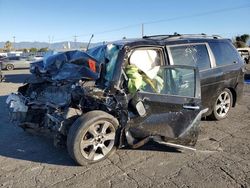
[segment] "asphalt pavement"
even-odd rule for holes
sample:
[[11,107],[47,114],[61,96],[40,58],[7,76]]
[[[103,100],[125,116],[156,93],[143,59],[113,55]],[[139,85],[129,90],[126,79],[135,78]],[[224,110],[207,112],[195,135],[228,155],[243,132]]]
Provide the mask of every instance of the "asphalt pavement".
[[178,150],[157,144],[150,143],[143,147],[138,149],[125,149],[119,150],[112,156],[108,159],[92,165],[82,166],[77,166],[69,156],[66,149],[54,148],[52,140],[46,137],[32,135],[23,131],[22,129],[9,122],[8,113],[5,103],[6,98],[8,94],[15,91],[29,75],[28,70],[15,70],[10,72],[4,71],[7,80],[0,84],[0,187],[91,187],[169,187],[173,188],[188,187],[235,187],[250,187],[250,85],[245,85],[243,99],[231,112],[228,118],[222,121],[215,121],[203,120],[201,123],[201,132],[196,147],[197,151]]

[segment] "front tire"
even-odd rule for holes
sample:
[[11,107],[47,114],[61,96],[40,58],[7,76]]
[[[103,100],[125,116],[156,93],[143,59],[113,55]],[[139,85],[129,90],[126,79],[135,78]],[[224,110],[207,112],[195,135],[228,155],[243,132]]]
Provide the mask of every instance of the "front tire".
[[67,145],[68,151],[71,157],[80,165],[86,165],[90,163],[95,163],[105,159],[116,150],[116,148],[118,141],[118,136],[117,132],[119,123],[116,118],[109,114],[105,112],[101,111],[91,111],[82,116],[77,119],[70,129],[68,134],[67,141]]
[[232,106],[233,102],[233,98],[232,94],[230,90],[226,88],[219,94],[215,102],[213,107],[213,111],[211,115],[212,119],[217,120],[221,120],[226,118],[227,117],[230,110]]
[[6,67],[7,70],[9,71],[14,69],[14,65],[10,64],[7,64]]

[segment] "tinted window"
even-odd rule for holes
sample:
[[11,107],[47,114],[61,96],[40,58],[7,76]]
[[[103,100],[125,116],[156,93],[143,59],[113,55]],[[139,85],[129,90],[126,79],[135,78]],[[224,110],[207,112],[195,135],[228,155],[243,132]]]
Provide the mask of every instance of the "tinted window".
[[20,58],[21,57],[14,56],[13,57],[9,57],[9,60],[19,60]]
[[238,54],[237,52],[229,43],[225,42],[211,42],[209,44],[215,57],[217,67],[218,66],[220,66],[233,64],[233,63],[238,61]]
[[172,55],[173,63],[176,65],[184,65],[199,66],[197,67],[201,70],[204,70],[210,68],[210,61],[206,45],[202,44],[200,45],[192,45],[178,46],[170,47],[170,50]]

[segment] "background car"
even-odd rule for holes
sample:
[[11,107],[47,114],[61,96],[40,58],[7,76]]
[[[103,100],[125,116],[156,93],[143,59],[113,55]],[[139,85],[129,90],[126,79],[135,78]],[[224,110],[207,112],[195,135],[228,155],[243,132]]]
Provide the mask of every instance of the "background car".
[[239,53],[247,65],[248,63],[249,65],[250,59],[250,48],[239,48],[237,49]]
[[35,61],[40,60],[44,59],[43,58],[43,56],[39,55],[37,55],[33,57]]
[[36,60],[32,57],[26,57],[15,56],[11,57],[8,57],[0,59],[0,62],[2,66],[3,71],[4,70],[12,70],[18,68],[28,68],[30,67],[30,63],[34,62]]

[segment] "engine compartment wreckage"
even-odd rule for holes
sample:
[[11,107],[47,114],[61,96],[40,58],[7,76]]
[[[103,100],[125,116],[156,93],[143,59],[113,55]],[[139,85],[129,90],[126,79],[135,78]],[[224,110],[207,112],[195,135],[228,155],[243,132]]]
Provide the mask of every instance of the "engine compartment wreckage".
[[77,51],[70,51],[58,53],[50,56],[41,61],[31,64],[30,70],[32,74],[27,83],[19,88],[17,93],[10,94],[6,101],[11,112],[11,119],[25,130],[42,133],[54,136],[54,145],[66,145],[71,156],[78,164],[82,165],[99,161],[105,159],[114,149],[123,147],[127,145],[134,148],[139,147],[151,140],[177,148],[189,148],[197,142],[199,123],[202,115],[206,110],[201,109],[199,74],[197,68],[185,66],[162,66],[157,49],[146,48],[134,49],[125,45],[107,44],[91,49],[87,52]]

